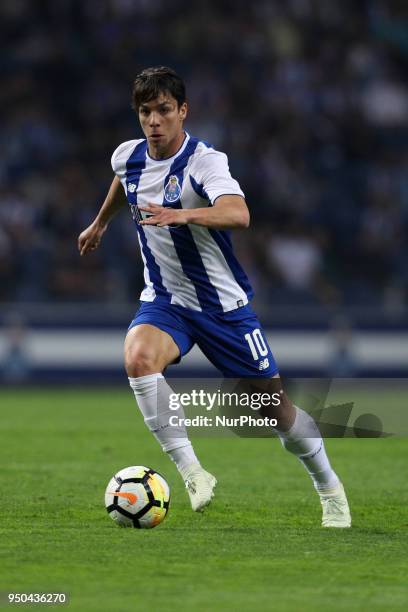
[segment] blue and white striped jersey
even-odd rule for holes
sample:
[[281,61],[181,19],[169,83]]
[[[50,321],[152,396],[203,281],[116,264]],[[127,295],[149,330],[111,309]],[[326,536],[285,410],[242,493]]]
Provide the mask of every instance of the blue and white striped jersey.
[[123,142],[114,152],[112,158],[112,168],[121,181],[126,194],[137,229],[144,266],[145,287],[140,297],[142,301],[161,301],[198,311],[211,311],[226,312],[248,303],[253,294],[249,281],[233,252],[229,232],[215,230],[192,224],[175,227],[142,226],[137,222],[141,215],[136,206],[151,203],[178,208],[195,208],[213,205],[218,196],[228,194],[243,195],[239,185],[231,176],[226,155],[217,151],[202,141],[187,134],[183,144],[176,154],[160,161],[149,157],[146,139]]

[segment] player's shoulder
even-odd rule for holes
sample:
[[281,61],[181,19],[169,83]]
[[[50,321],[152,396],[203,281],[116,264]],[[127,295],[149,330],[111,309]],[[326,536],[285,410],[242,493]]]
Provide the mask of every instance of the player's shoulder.
[[223,152],[218,150],[212,145],[204,140],[193,138],[197,142],[192,161],[193,166],[208,165],[213,165],[224,164],[227,160],[227,155]]
[[194,155],[198,158],[218,156],[224,156],[226,154],[216,149],[213,145],[206,141],[196,137],[190,137],[196,144]]
[[125,164],[132,153],[137,146],[142,143],[147,141],[144,139],[133,139],[121,143],[114,151],[111,158],[111,162],[114,172],[117,172],[123,164]]

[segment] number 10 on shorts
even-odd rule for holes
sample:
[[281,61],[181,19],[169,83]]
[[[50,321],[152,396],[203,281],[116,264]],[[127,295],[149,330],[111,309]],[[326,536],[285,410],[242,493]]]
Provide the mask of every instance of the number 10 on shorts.
[[245,334],[245,338],[248,343],[253,359],[257,360],[261,357],[265,357],[268,353],[268,348],[263,337],[261,332],[259,328],[256,328],[250,333]]

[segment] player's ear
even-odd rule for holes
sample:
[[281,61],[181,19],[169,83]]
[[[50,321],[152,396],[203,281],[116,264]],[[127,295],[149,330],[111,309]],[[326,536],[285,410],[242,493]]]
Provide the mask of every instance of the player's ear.
[[187,102],[185,102],[180,106],[179,111],[179,113],[180,119],[184,121],[187,115],[188,107]]

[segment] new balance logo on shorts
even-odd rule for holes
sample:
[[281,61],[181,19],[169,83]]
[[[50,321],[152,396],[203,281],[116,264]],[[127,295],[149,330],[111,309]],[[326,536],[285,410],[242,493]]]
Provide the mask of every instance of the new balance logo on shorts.
[[269,360],[268,358],[264,358],[266,359],[260,361],[259,364],[259,370],[263,370],[268,368],[269,366]]

